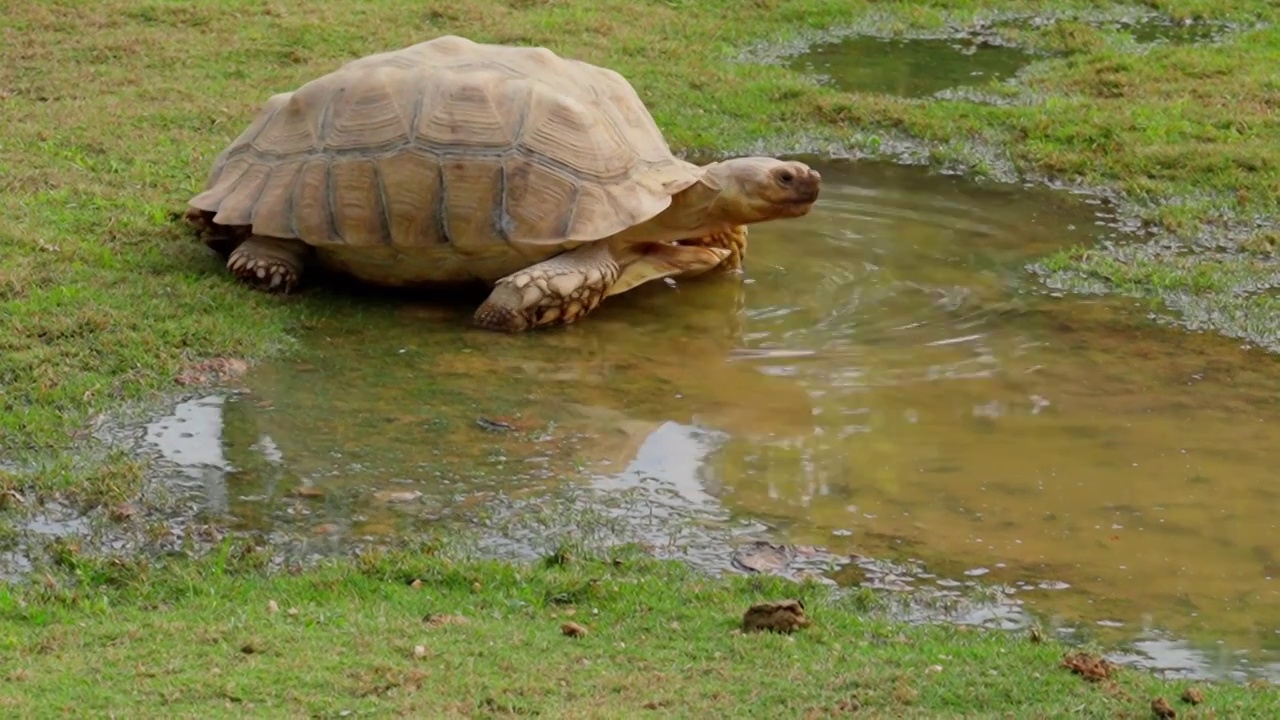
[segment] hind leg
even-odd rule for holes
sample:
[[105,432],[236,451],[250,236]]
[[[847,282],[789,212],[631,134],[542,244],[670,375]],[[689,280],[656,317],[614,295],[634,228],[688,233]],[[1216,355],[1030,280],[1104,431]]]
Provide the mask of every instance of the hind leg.
[[307,260],[313,249],[301,240],[252,236],[243,242],[230,253],[227,263],[228,270],[239,279],[256,288],[264,291],[288,293],[298,285]]

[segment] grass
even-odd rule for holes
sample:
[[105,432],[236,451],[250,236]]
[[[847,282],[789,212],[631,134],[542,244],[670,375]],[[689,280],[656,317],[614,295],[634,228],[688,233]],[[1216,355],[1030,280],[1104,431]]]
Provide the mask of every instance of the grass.
[[[104,560],[65,554],[43,583],[0,589],[0,705],[9,718],[71,713],[82,716],[153,717],[523,716],[582,717],[897,717],[1149,717],[1152,698],[1164,697],[1188,717],[1270,717],[1280,710],[1280,695],[1260,685],[1201,685],[1206,702],[1190,711],[1177,699],[1190,684],[1123,668],[1101,684],[1088,682],[1059,666],[1068,648],[1051,639],[1033,643],[1027,635],[978,631],[946,624],[904,627],[883,618],[865,594],[834,594],[823,586],[761,577],[706,578],[677,563],[656,561],[625,547],[603,557],[558,553],[539,565],[520,565],[455,558],[429,547],[365,553],[300,574],[265,571],[252,547],[228,544],[202,559]],[[752,602],[801,598],[814,624],[792,635],[734,633]],[[586,626],[587,635],[570,639],[560,629],[567,621]],[[430,616],[462,616],[464,622],[427,622]]]

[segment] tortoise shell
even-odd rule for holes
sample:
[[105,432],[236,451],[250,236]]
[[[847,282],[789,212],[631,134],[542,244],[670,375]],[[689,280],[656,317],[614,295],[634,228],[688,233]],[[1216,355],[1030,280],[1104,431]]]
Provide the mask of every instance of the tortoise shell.
[[[293,91],[272,96],[248,128],[216,158],[204,190],[188,203],[217,225],[244,228],[257,235],[299,239],[330,254],[377,252],[372,246],[402,254],[450,252],[454,259],[516,253],[522,241],[545,244],[537,254],[559,251],[545,243],[575,244],[604,238],[657,215],[671,204],[671,195],[698,181],[700,168],[674,157],[654,120],[629,82],[615,71],[559,56],[548,49],[481,44],[457,36],[443,36],[423,43],[358,59]],[[440,275],[465,274],[458,262],[441,263]]]

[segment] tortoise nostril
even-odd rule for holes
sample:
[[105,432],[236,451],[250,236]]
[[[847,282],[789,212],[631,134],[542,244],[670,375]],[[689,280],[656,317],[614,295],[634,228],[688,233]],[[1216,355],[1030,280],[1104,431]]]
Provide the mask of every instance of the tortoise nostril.
[[782,184],[787,185],[792,183],[795,178],[794,174],[790,171],[782,171],[779,175],[779,180]]

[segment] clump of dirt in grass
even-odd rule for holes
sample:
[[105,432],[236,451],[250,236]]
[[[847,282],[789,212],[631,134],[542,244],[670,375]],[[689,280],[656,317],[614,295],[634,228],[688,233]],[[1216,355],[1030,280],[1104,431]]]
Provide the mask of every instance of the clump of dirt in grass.
[[1157,697],[1151,702],[1152,711],[1156,717],[1164,719],[1176,718],[1177,713],[1171,705],[1162,697]]
[[248,370],[248,363],[242,359],[221,357],[202,361],[189,366],[177,375],[175,379],[178,385],[189,386],[203,386],[231,381],[240,377]]
[[1086,680],[1092,682],[1098,682],[1110,678],[1115,666],[1104,658],[1084,652],[1076,652],[1066,655],[1060,664]]
[[764,602],[753,605],[744,613],[742,628],[744,632],[770,631],[778,633],[789,634],[800,628],[808,627],[812,622],[806,614],[803,605],[799,600],[788,599],[776,602]]
[[575,622],[567,622],[561,625],[561,631],[565,636],[573,638],[580,638],[585,636],[588,632],[587,628],[584,626]]
[[1204,702],[1204,692],[1198,688],[1192,687],[1186,689],[1181,695],[1181,700],[1186,703],[1193,705],[1196,705]]

